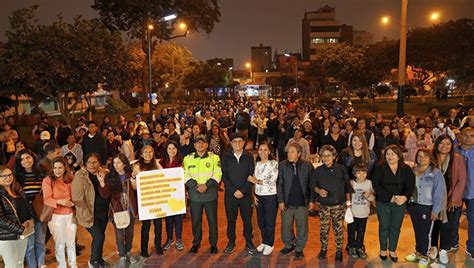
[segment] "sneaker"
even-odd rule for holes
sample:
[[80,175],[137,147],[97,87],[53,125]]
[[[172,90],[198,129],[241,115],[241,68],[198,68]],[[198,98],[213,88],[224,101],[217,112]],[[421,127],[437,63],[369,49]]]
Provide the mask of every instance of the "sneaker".
[[458,244],[454,246],[449,249],[448,252],[453,252],[458,250],[459,249],[459,245]]
[[163,249],[166,250],[170,249],[170,248],[174,243],[174,241],[172,240],[166,240],[168,241],[164,244]]
[[342,262],[343,260],[343,255],[342,250],[338,250],[337,249],[335,258],[336,262]]
[[184,250],[184,245],[182,241],[183,240],[176,240],[176,245],[175,243],[177,250],[182,251],[180,250]]
[[229,242],[226,247],[224,252],[228,254],[229,253],[230,253],[234,250],[235,246],[235,243],[229,241]]
[[438,251],[437,247],[431,247],[429,251],[429,254],[428,255],[431,260],[436,260],[436,259],[438,255]]
[[421,257],[420,258],[418,264],[419,267],[428,267],[429,263],[430,262],[428,257],[427,256],[423,256]]
[[120,257],[117,267],[120,268],[126,268],[127,258],[128,257],[123,256],[125,257]]
[[405,257],[405,260],[410,262],[414,262],[418,260],[420,256],[420,253],[416,252],[413,253]]
[[449,260],[448,256],[448,252],[445,250],[440,250],[439,255],[439,259],[440,263],[444,264],[448,264]]
[[100,259],[98,263],[99,263],[100,266],[104,268],[108,268],[112,266],[111,265],[103,259]]
[[304,254],[303,251],[295,251],[295,255],[296,259],[302,259],[304,258]]
[[359,258],[367,259],[365,258],[367,258],[367,254],[365,253],[364,249],[357,249],[357,253]]
[[265,245],[265,247],[263,251],[263,255],[266,256],[271,255],[274,249],[274,246],[271,246]]
[[88,268],[100,268],[100,264],[97,262],[93,262],[92,264],[89,260],[88,264]]
[[128,252],[126,255],[126,259],[132,264],[136,263],[138,260],[137,258],[133,256],[131,252]]
[[253,244],[246,244],[246,249],[249,255],[253,255],[258,252],[257,251],[257,250]]
[[286,255],[295,249],[295,247],[293,246],[289,248],[286,247],[284,248],[280,251],[280,255]]
[[266,247],[265,244],[261,244],[256,248],[257,252],[259,252],[260,253],[264,251],[265,247]]
[[354,258],[358,258],[358,256],[357,252],[355,248],[349,248],[349,255]]

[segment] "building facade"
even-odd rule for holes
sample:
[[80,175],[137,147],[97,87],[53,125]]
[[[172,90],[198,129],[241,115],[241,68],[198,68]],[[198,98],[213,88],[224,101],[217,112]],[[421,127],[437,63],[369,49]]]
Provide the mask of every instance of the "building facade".
[[252,72],[264,72],[267,70],[271,70],[272,68],[272,50],[271,46],[263,46],[263,44],[260,44],[260,46],[252,46],[251,49],[251,64]]

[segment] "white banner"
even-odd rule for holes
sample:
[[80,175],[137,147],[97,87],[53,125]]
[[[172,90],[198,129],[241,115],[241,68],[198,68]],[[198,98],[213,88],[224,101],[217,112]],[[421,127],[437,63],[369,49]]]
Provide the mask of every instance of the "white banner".
[[141,172],[137,175],[137,192],[139,215],[139,220],[148,220],[186,213],[185,195],[184,172],[183,168],[171,168],[167,169],[163,169]]

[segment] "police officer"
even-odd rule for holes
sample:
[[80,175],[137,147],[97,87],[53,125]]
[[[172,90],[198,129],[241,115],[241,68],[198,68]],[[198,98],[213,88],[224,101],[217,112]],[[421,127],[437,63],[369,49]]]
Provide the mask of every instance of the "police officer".
[[222,176],[219,156],[207,151],[208,145],[205,135],[196,135],[194,146],[197,152],[189,154],[185,157],[183,163],[185,174],[185,183],[188,188],[190,208],[192,221],[193,241],[193,245],[190,251],[194,254],[198,252],[202,238],[202,217],[203,209],[205,209],[207,219],[209,226],[209,239],[211,247],[211,253],[216,254],[218,250],[217,247],[218,232],[217,225],[217,209],[218,185]]

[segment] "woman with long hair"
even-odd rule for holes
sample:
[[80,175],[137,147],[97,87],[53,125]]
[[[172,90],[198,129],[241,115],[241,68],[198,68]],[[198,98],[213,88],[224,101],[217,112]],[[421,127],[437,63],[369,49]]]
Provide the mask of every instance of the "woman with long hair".
[[405,148],[407,151],[405,154],[405,160],[415,162],[416,159],[415,156],[417,152],[420,148],[424,148],[431,149],[432,147],[432,140],[430,134],[428,133],[425,125],[418,125],[416,128],[415,132],[411,132],[408,136],[405,143]]
[[398,258],[396,252],[397,245],[406,207],[406,203],[412,195],[415,187],[415,176],[412,169],[404,163],[404,159],[402,151],[397,145],[391,145],[386,148],[381,164],[375,167],[372,178],[373,187],[376,193],[377,211],[377,215],[379,223],[379,233],[380,257],[383,261],[387,259],[387,250],[388,248],[390,257],[393,262],[397,262]]
[[431,232],[434,223],[438,218],[441,211],[445,209],[446,185],[441,171],[437,168],[432,154],[430,150],[426,148],[420,148],[416,154],[416,165],[415,169],[416,181],[416,186],[408,204],[408,209],[412,223],[415,235],[416,251],[406,257],[406,260],[411,262],[418,261],[419,267],[426,267],[429,265],[428,252],[430,246]]
[[[184,249],[184,245],[182,239],[182,215],[177,215],[169,216],[165,218],[166,223],[167,241],[163,247],[164,250],[168,250],[174,242],[173,237],[173,229],[176,233],[176,248],[180,251]],[[167,142],[166,147],[166,152],[164,156],[160,161],[161,166],[164,168],[174,168],[183,166],[183,158],[180,153],[178,144],[174,141],[171,140]]]
[[276,183],[278,176],[278,163],[271,154],[272,150],[268,142],[265,141],[259,144],[255,168],[255,176],[250,177],[248,181],[252,182],[255,186],[255,201],[257,212],[257,217],[258,223],[262,236],[262,243],[257,247],[257,251],[263,253],[263,255],[269,255],[273,252],[274,246],[275,229],[277,212],[278,212],[277,187]]
[[221,156],[226,152],[230,145],[230,143],[227,138],[223,135],[222,131],[218,123],[213,123],[211,129],[208,133],[207,138],[209,145],[209,151],[219,156]]
[[347,146],[347,137],[341,134],[341,130],[340,125],[337,123],[331,126],[331,130],[330,134],[324,137],[323,137],[321,146],[328,144],[328,145],[332,145],[336,150],[338,154],[339,155]]
[[[14,172],[16,180],[19,182],[28,201],[31,205],[36,195],[38,195],[42,188],[42,181],[45,176],[44,172],[37,163],[36,155],[29,149],[23,149],[16,156]],[[28,237],[28,242],[26,254],[26,260],[29,267],[42,267],[45,262],[45,239],[47,224],[40,222],[37,215],[35,215],[35,233]]]
[[444,180],[447,189],[447,193],[445,197],[446,201],[446,220],[442,217],[434,222],[431,238],[431,245],[430,258],[435,259],[438,251],[438,241],[439,243],[439,259],[442,264],[447,264],[449,261],[447,252],[458,249],[459,231],[459,223],[462,212],[463,201],[462,198],[467,181],[467,171],[464,157],[455,151],[453,141],[449,135],[443,134],[436,139],[433,149],[433,154],[434,160],[444,176]]
[[[162,226],[162,219],[160,218],[150,220],[146,220],[142,221],[141,234],[141,256],[148,258],[150,255],[148,251],[149,234],[152,220],[155,228],[155,233],[154,242],[157,254],[162,256],[163,250],[161,246]],[[139,172],[161,169],[163,168],[155,157],[155,153],[153,147],[149,145],[147,145],[142,148],[141,153],[139,159],[132,167],[132,179],[133,177],[132,183],[135,184],[135,179]]]
[[26,235],[27,233],[33,227],[27,227],[34,224],[33,217],[34,217],[34,213],[25,197],[21,187],[16,181],[11,169],[5,166],[0,166],[0,193],[1,197],[0,206],[0,254],[2,257],[5,267],[24,268],[23,264],[27,246],[27,239],[21,237],[21,235]]
[[129,211],[130,222],[128,226],[122,229],[117,228],[117,226],[114,220],[112,222],[115,230],[116,242],[120,258],[118,266],[121,267],[126,267],[126,262],[134,263],[138,261],[131,253],[133,239],[135,218],[138,218],[138,210],[136,188],[136,184],[132,184],[131,180],[132,172],[132,168],[127,158],[123,153],[119,153],[112,160],[110,171],[105,178],[102,176],[98,178],[100,184],[99,193],[104,198],[110,198],[110,207],[109,214],[113,220],[113,213],[124,211]]
[[53,159],[51,163],[52,170],[49,171],[49,176],[42,181],[43,199],[46,206],[54,208],[51,220],[47,223],[55,243],[55,257],[59,267],[66,268],[66,263],[65,248],[67,254],[69,267],[77,267],[76,260],[76,249],[75,245],[77,226],[74,217],[74,204],[72,201],[72,181],[74,177],[68,173],[69,166],[65,157],[60,156]]
[[369,149],[366,137],[363,132],[357,130],[352,132],[351,141],[349,146],[340,153],[338,160],[339,163],[345,166],[348,171],[349,175],[351,179],[355,179],[355,175],[352,171],[353,167],[357,165],[362,163],[366,166],[368,171],[367,178],[371,180],[372,173],[375,163],[377,159],[376,153]]

